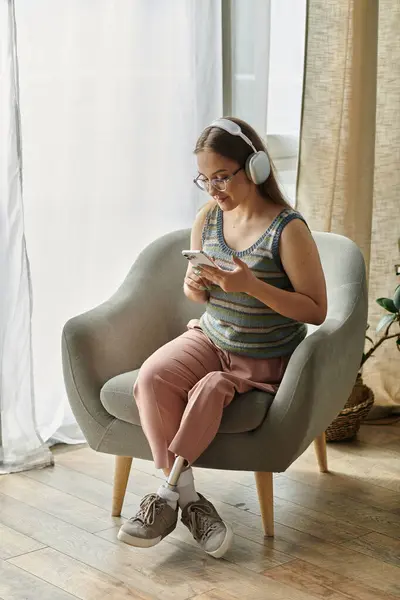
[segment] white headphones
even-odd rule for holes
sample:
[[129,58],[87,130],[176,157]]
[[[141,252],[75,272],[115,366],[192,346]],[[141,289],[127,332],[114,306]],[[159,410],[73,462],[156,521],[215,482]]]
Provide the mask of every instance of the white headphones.
[[227,132],[232,135],[241,137],[252,149],[253,153],[248,158],[244,167],[247,177],[255,184],[259,185],[265,182],[269,177],[271,170],[270,162],[267,154],[263,151],[257,151],[250,139],[243,133],[239,125],[228,119],[221,118],[211,123],[210,127],[216,127],[226,131]]

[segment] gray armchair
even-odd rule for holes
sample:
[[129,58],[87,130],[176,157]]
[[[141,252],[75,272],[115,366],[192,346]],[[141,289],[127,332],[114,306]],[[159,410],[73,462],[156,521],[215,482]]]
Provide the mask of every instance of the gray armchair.
[[[260,391],[253,391],[237,396],[226,410],[217,436],[197,462],[197,466],[217,469],[255,471],[265,534],[273,536],[273,472],[283,472],[314,441],[321,471],[327,471],[325,436],[324,431],[344,405],[355,381],[363,349],[367,315],[367,299],[364,261],[358,247],[347,238],[333,234],[315,233],[314,237],[319,250],[327,282],[328,296],[328,314],[325,322],[317,328],[310,328],[309,334],[292,355],[286,373],[275,397]],[[139,415],[133,398],[132,389],[140,366],[156,349],[184,331],[189,320],[200,315],[204,307],[191,302],[183,295],[182,286],[186,265],[180,251],[189,246],[189,231],[184,230],[171,233],[155,241],[141,253],[124,282],[112,298],[95,309],[69,320],[64,327],[62,342],[64,376],[68,397],[74,414],[90,446],[97,451],[117,455],[112,515],[120,515],[133,457],[152,460],[150,450],[140,425]]]

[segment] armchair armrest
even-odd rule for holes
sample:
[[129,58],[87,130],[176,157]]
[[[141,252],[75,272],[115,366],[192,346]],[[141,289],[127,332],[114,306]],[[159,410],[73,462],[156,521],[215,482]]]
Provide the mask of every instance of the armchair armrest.
[[[105,382],[118,374],[136,369],[158,348],[166,343],[178,333],[181,325],[177,315],[188,313],[190,303],[184,296],[182,287],[185,265],[177,249],[183,246],[182,239],[187,237],[187,232],[178,232],[159,239],[144,250],[134,264],[126,279],[116,293],[107,301],[94,309],[71,319],[64,326],[62,337],[62,350],[64,377],[69,400],[75,416],[91,446],[96,447],[104,433],[104,429],[114,420],[105,409],[100,402],[100,391]],[[171,262],[169,268],[160,268],[160,259],[162,255]]]
[[167,321],[164,317],[165,309],[159,297],[152,288],[152,281],[138,274],[134,288],[128,290],[124,284],[110,300],[88,312],[71,319],[64,326],[62,337],[62,350],[64,377],[67,391],[73,412],[86,437],[90,441],[91,433],[94,429],[106,427],[112,419],[100,402],[100,391],[105,382],[115,375],[138,368],[157,348],[168,341],[168,332]]
[[289,464],[302,453],[315,438],[325,430],[344,406],[354,384],[359,368],[364,345],[367,316],[367,297],[365,282],[349,284],[337,288],[331,296],[331,305],[326,322],[302,341],[292,356],[281,384],[267,416],[265,434],[281,441],[283,436],[287,449],[287,455],[292,457]]

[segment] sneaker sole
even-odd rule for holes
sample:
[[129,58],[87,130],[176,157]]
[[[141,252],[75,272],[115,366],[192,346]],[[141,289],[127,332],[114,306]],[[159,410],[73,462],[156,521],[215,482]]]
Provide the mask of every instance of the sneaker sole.
[[215,558],[221,558],[229,549],[232,543],[233,539],[233,532],[231,528],[228,524],[224,522],[227,531],[224,540],[219,548],[214,551],[210,552],[205,551],[209,555]]
[[135,537],[130,535],[120,530],[117,536],[118,540],[132,546],[136,547],[145,548],[149,548],[154,546],[158,544],[161,540],[161,535],[157,538],[149,539]]
[[142,548],[148,548],[152,547],[156,545],[163,539],[168,535],[174,531],[176,527],[176,523],[167,530],[163,536],[158,536],[157,538],[149,539],[136,537],[131,535],[120,529],[117,536],[118,540],[132,546]]

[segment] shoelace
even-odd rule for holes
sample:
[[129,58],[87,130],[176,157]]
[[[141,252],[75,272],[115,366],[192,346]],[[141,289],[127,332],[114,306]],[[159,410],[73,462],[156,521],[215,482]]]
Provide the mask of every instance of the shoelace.
[[189,508],[188,514],[190,522],[190,528],[194,536],[199,538],[204,541],[208,539],[211,534],[218,528],[218,522],[210,522],[210,517],[214,516],[211,507],[194,503]]
[[138,512],[135,516],[130,519],[133,523],[135,521],[139,521],[146,525],[153,525],[155,520],[156,515],[162,510],[164,502],[157,494],[147,494],[142,500],[140,504],[140,508]]

